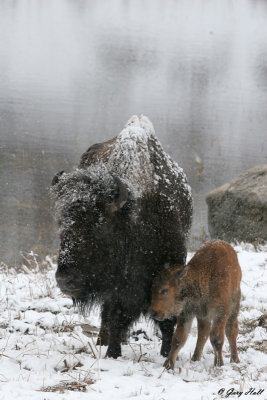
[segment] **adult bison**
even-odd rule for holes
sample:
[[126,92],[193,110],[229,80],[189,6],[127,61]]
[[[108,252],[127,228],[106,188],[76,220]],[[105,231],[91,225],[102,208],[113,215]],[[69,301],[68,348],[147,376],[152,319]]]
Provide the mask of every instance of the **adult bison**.
[[[141,314],[147,312],[151,298],[151,289],[153,278],[165,267],[185,263],[186,255],[186,241],[192,218],[192,197],[184,172],[163,150],[154,133],[154,129],[148,118],[134,116],[129,121],[121,133],[112,140],[91,146],[82,156],[78,168],[69,173],[60,172],[54,177],[52,185],[56,198],[56,206],[60,229],[60,247],[56,280],[62,292],[72,297],[83,310],[94,304],[101,304],[101,319],[100,340],[103,345],[108,345],[107,356],[116,358],[121,355],[121,342],[125,338],[128,328]],[[167,320],[159,323],[162,334],[162,343],[161,354],[166,356],[170,349],[175,320]]]

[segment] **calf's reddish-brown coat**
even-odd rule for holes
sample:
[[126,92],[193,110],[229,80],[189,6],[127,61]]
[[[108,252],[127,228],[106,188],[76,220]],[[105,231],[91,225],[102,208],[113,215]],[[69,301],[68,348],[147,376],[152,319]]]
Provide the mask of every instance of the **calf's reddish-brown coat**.
[[177,317],[177,327],[172,339],[171,349],[164,365],[168,368],[173,368],[179,351],[185,343],[191,327],[192,320],[196,315],[198,327],[198,338],[192,361],[199,361],[203,348],[209,336],[215,353],[214,366],[223,366],[222,350],[225,332],[229,342],[231,353],[231,362],[239,362],[236,341],[238,330],[238,316],[241,294],[240,290],[241,272],[236,253],[230,244],[223,241],[215,240],[206,243],[198,250],[187,266],[178,266],[164,270],[153,282],[152,293],[151,312],[154,318],[161,320],[175,316]]

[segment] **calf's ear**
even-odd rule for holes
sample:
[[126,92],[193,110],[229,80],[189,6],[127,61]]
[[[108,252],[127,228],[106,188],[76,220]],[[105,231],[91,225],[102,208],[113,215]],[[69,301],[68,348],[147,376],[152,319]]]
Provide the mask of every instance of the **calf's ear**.
[[178,269],[174,274],[175,280],[177,280],[179,283],[187,273],[188,269],[186,266],[180,266],[182,267]]
[[55,186],[59,181],[60,177],[64,174],[65,171],[63,170],[59,172],[54,176],[53,180],[52,178],[51,186]]

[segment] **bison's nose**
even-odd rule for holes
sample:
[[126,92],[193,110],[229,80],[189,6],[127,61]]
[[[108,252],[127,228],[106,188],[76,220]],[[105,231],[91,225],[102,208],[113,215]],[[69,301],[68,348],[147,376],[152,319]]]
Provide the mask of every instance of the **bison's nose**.
[[75,290],[75,286],[71,278],[65,276],[61,276],[57,274],[56,276],[56,280],[59,287],[64,293],[69,292],[71,292],[74,288]]
[[152,318],[157,318],[158,312],[150,308],[150,313]]

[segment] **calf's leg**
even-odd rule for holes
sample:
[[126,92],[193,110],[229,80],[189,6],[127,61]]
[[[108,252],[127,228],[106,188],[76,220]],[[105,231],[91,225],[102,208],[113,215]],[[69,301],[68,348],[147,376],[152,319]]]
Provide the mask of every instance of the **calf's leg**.
[[220,311],[217,315],[213,322],[213,325],[210,334],[210,340],[213,347],[214,352],[215,356],[214,361],[214,366],[221,366],[225,363],[223,363],[222,351],[224,340],[224,335],[227,317],[225,312]]
[[238,323],[237,316],[233,315],[235,316],[230,316],[227,322],[226,327],[226,335],[229,342],[231,354],[231,358],[230,361],[233,362],[238,363],[240,362],[237,351],[237,345],[236,340],[238,333]]
[[194,353],[192,357],[192,361],[199,361],[201,357],[204,346],[209,336],[211,323],[209,318],[204,319],[198,318],[197,317],[198,329],[198,337],[196,347]]
[[238,333],[238,319],[237,319],[240,306],[241,291],[239,290],[237,294],[233,300],[232,305],[231,313],[227,321],[226,328],[226,335],[229,342],[231,353],[231,360],[229,361],[233,362],[240,363],[237,351],[237,345],[236,341]]
[[177,316],[177,325],[176,330],[173,336],[171,345],[171,349],[167,358],[163,366],[167,369],[174,369],[175,362],[177,358],[178,354],[180,350],[184,345],[186,341],[188,334],[189,334],[193,318],[193,316],[191,315],[186,315],[182,313],[178,318]]

